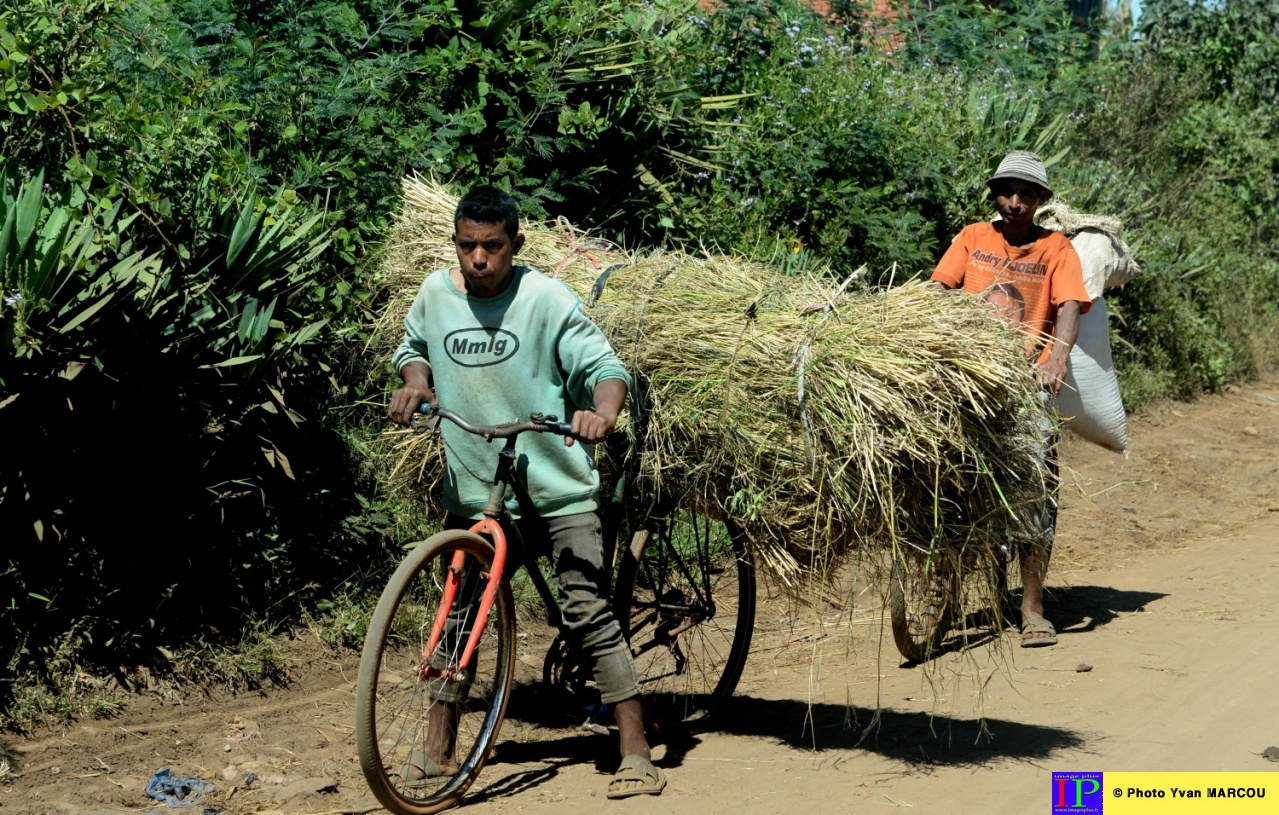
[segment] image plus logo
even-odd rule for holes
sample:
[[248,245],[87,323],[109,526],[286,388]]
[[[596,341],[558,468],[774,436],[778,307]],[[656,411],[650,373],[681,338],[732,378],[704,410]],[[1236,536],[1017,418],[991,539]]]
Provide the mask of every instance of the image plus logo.
[[1051,813],[1055,815],[1069,813],[1073,815],[1099,815],[1104,811],[1103,774],[1099,772],[1052,772],[1052,804]]

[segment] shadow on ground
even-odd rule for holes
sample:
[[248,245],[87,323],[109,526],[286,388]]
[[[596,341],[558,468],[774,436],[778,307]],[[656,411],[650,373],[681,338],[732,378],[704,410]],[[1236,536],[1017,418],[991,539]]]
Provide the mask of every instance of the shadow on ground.
[[[1122,590],[1100,586],[1067,586],[1047,589],[1047,613],[1060,634],[1076,634],[1091,631],[1116,619],[1120,614],[1140,612],[1149,604],[1166,597],[1166,593],[1143,591]],[[1020,603],[1019,593],[1016,602]]]
[[[1084,738],[1072,730],[996,719],[965,719],[888,709],[876,710],[829,704],[810,705],[800,700],[767,700],[739,694],[727,700],[717,717],[714,732],[767,739],[819,755],[874,753],[920,768],[939,765],[976,766],[999,760],[1045,761],[1059,752],[1083,748]],[[615,736],[596,735],[581,728],[590,710],[560,690],[535,682],[514,688],[507,718],[559,732],[537,740],[501,742],[489,764],[492,775],[513,769],[467,800],[472,802],[511,797],[555,778],[563,767],[591,761],[600,773],[611,773],[619,762]],[[1115,620],[1121,614],[1138,612],[1167,594],[1155,592],[1121,590],[1100,586],[1067,586],[1048,590],[1048,614],[1062,636],[1086,633]],[[942,647],[941,654],[986,645],[1001,634],[988,612],[978,612],[967,619],[968,638],[953,634]],[[667,768],[680,767],[690,749],[698,744],[705,734],[666,741],[666,754],[658,764]],[[1013,627],[1019,619],[1020,591],[1009,596],[1003,624]],[[513,765],[539,765],[526,771]]]
[[766,700],[742,695],[726,702],[718,731],[727,734],[767,738],[801,750],[823,753],[834,751],[851,751],[877,754],[913,765],[937,765],[974,766],[1001,759],[1041,761],[1061,751],[1080,749],[1085,744],[1082,736],[1071,730],[998,719],[966,719],[886,708],[878,711],[832,704],[809,705],[801,700]]
[[[1071,730],[995,719],[965,719],[885,709],[879,711],[833,704],[810,705],[800,700],[768,700],[750,696],[735,696],[725,703],[712,732],[666,740],[665,756],[656,764],[666,769],[682,766],[690,749],[716,733],[765,739],[817,755],[871,753],[891,758],[920,769],[938,765],[975,766],[1006,759],[1034,762],[1045,761],[1059,752],[1080,749],[1085,744],[1082,736]],[[508,717],[561,730],[559,735],[534,740],[501,742],[490,761],[485,776],[498,778],[467,799],[471,803],[510,797],[535,788],[555,778],[563,767],[592,761],[598,773],[613,773],[619,761],[615,734],[607,737],[580,730],[585,717],[547,706],[548,690],[537,684],[515,688]],[[515,765],[537,765],[526,770]]]
[[[1148,604],[1168,596],[1159,592],[1122,590],[1101,586],[1068,586],[1046,588],[1046,615],[1053,623],[1059,636],[1072,635],[1089,632],[1114,620],[1121,614],[1143,611]],[[984,646],[999,638],[1003,628],[1015,633],[1020,627],[1021,589],[1010,592],[1003,604],[1002,617],[998,619],[987,609],[970,613],[961,624],[956,625],[949,636],[932,655],[933,659],[952,653]],[[905,661],[902,667],[913,667],[920,663]]]

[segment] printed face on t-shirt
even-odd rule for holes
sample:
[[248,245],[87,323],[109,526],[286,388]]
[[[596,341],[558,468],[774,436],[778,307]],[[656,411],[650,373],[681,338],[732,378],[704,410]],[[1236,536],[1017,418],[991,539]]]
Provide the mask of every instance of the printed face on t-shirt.
[[1025,298],[1016,286],[1006,283],[995,285],[982,299],[992,306],[1010,325],[1019,326],[1024,322],[1026,311]]

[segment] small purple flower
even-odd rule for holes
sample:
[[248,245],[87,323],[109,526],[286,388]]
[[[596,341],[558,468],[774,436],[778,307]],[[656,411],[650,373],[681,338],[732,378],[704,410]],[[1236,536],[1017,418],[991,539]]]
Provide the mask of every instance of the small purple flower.
[[756,203],[756,199],[753,197],[749,197],[743,202],[745,206],[751,206]]
[[13,307],[24,299],[22,294],[19,290],[14,290],[11,296],[5,297],[4,300],[5,305]]

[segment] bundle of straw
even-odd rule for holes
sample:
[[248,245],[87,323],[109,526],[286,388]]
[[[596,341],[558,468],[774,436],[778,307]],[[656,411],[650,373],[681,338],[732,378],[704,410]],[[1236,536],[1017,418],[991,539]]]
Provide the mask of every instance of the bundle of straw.
[[[853,550],[964,545],[975,538],[1002,540],[1016,524],[1017,510],[1043,496],[1044,478],[1038,466],[1038,399],[1021,342],[1015,332],[981,305],[913,283],[885,291],[843,293],[827,281],[787,276],[765,265],[730,257],[695,257],[673,252],[636,256],[585,238],[563,223],[522,227],[527,239],[519,261],[558,276],[587,301],[602,268],[614,267],[591,314],[643,385],[648,414],[641,426],[642,476],[657,487],[677,492],[685,506],[733,521],[745,531],[759,563],[792,584],[808,569],[825,572]],[[402,338],[402,320],[422,279],[432,269],[456,263],[449,240],[456,200],[437,185],[407,180],[403,210],[383,268],[397,294],[377,333],[385,354]],[[386,455],[398,486],[420,489],[440,467],[438,453],[411,444]]]

